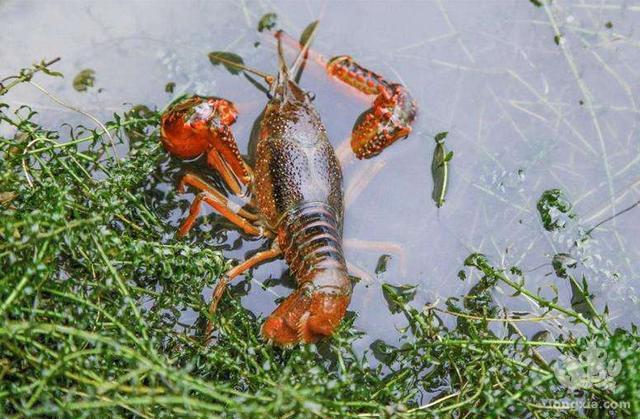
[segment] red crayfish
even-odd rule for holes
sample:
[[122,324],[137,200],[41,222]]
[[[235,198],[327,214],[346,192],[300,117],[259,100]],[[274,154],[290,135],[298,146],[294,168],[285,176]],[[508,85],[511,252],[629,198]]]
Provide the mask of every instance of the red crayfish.
[[[212,314],[230,280],[260,263],[273,258],[284,257],[298,285],[297,289],[283,301],[265,321],[261,330],[264,338],[280,346],[286,346],[300,342],[310,343],[332,334],[344,316],[350,301],[352,289],[343,252],[342,228],[344,219],[343,186],[341,167],[320,117],[309,96],[290,76],[308,54],[308,44],[302,45],[298,57],[289,70],[283,56],[280,32],[277,37],[280,69],[276,77],[236,64],[240,69],[262,77],[269,86],[269,99],[259,123],[258,140],[254,166],[250,167],[240,154],[231,129],[239,114],[232,102],[221,98],[193,96],[178,103],[163,114],[161,130],[162,141],[167,151],[178,158],[189,159],[206,154],[208,166],[219,174],[232,192],[245,199],[246,205],[241,207],[229,201],[224,194],[195,174],[186,174],[180,182],[179,191],[188,185],[200,190],[191,207],[190,213],[179,229],[178,236],[186,235],[195,222],[204,201],[250,236],[273,238],[271,249],[260,252],[228,271],[216,286],[211,306]],[[332,58],[326,65],[327,72],[366,94],[376,95],[373,105],[357,122],[353,130],[351,142],[353,150],[358,158],[372,157],[397,140],[409,135],[417,108],[407,89],[401,85],[386,82],[382,77],[359,66],[349,56]],[[207,336],[213,327],[209,321]]]

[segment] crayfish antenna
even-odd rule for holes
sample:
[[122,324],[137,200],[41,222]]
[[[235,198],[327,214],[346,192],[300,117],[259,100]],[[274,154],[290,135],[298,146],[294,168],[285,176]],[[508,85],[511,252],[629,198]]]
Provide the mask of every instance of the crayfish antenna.
[[279,67],[278,80],[273,87],[274,91],[280,86],[282,86],[282,92],[284,97],[288,96],[289,88],[289,82],[290,76],[288,67],[283,52],[281,34],[282,36],[283,31],[278,31],[275,35],[277,42],[277,51]]
[[273,87],[274,94],[278,86],[282,86],[282,92],[285,97],[288,96],[289,90],[289,82],[291,79],[291,74],[295,74],[299,67],[299,72],[295,76],[294,80],[297,84],[302,74],[304,60],[306,60],[309,48],[315,34],[319,21],[317,20],[309,25],[310,30],[306,33],[304,41],[298,54],[291,67],[292,68],[288,68],[283,52],[282,41],[282,37],[285,36],[283,31],[281,30],[275,33],[275,36],[277,40],[277,45],[279,68],[278,82]]
[[[295,76],[296,83],[300,80],[308,54],[309,48],[314,38],[317,28],[319,24],[319,20],[316,20],[309,25],[310,30],[308,34],[304,40],[304,43],[300,45],[301,48],[289,71],[293,74],[297,74]],[[300,67],[299,71],[297,73],[298,67]]]
[[271,85],[271,96],[274,97],[279,96],[285,104],[292,95],[289,84],[290,78],[289,70],[283,52],[281,36],[283,32],[278,30],[275,35],[277,42],[277,51],[279,67],[278,77],[277,82]]

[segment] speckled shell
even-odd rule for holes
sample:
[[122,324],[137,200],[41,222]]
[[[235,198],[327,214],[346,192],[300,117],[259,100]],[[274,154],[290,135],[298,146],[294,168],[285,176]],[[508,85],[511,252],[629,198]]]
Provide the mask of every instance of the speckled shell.
[[289,82],[288,94],[278,94],[267,104],[260,128],[259,137],[256,153],[255,176],[255,193],[259,208],[271,225],[277,228],[288,211],[292,211],[307,202],[319,202],[325,204],[334,211],[341,231],[343,208],[342,174],[335,152],[327,137],[326,131],[317,112],[303,91],[294,82]]
[[[406,138],[416,117],[418,107],[407,89],[397,83],[389,86],[391,96],[389,100],[385,100],[382,94],[377,97],[373,107],[362,113],[355,123],[352,131],[351,144],[352,150],[358,159],[374,157],[399,139]],[[377,116],[378,109],[387,109],[388,117]]]
[[366,94],[373,95],[377,95],[383,89],[387,89],[391,86],[381,76],[361,66],[353,60],[351,56],[344,55],[334,57],[327,62],[326,70],[329,75],[336,77],[351,86]]
[[351,298],[352,286],[348,273],[342,247],[343,203],[342,173],[336,154],[327,137],[326,131],[307,94],[290,80],[283,57],[280,53],[281,67],[276,84],[272,88],[272,98],[266,106],[259,126],[255,157],[253,195],[264,218],[277,233],[278,244],[294,278],[298,284],[298,289],[286,298],[265,321],[260,332],[264,338],[281,346],[286,346],[299,342],[311,343],[332,334],[344,316]]

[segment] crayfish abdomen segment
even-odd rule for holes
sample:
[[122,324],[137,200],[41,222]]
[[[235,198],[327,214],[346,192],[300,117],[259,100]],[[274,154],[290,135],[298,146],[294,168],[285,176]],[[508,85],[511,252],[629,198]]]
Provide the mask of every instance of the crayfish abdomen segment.
[[[280,247],[283,251],[284,257],[297,281],[302,284],[314,278],[314,272],[318,270],[342,270],[346,272],[346,266],[342,248],[341,225],[335,210],[324,202],[308,202],[288,212],[279,229],[278,239]],[[316,285],[347,286],[339,282],[340,278],[334,282]]]
[[332,334],[344,316],[351,297],[352,286],[349,279],[342,248],[341,225],[334,210],[324,202],[308,202],[288,212],[283,220],[279,230],[278,241],[293,275],[298,283],[299,288],[286,299],[267,319],[262,329],[263,336],[281,346],[285,346],[299,341],[311,343]]

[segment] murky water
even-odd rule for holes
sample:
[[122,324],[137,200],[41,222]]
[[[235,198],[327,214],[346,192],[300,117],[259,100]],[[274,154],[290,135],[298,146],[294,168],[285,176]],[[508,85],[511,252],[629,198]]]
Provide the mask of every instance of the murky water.
[[[614,325],[625,326],[640,319],[638,307],[640,273],[640,207],[599,226],[584,249],[571,248],[575,236],[640,199],[640,2],[628,1],[554,1],[549,11],[522,0],[507,1],[333,2],[318,1],[296,2],[78,2],[0,1],[0,74],[4,76],[41,58],[63,57],[56,68],[66,74],[65,80],[39,78],[43,85],[61,97],[104,120],[136,103],[161,108],[177,95],[188,92],[225,97],[237,103],[242,113],[234,129],[242,150],[246,150],[252,125],[265,103],[265,96],[246,80],[209,64],[207,52],[224,49],[241,55],[247,64],[268,72],[275,70],[276,59],[273,39],[256,31],[257,22],[265,12],[277,12],[279,26],[297,38],[304,27],[314,19],[322,20],[313,47],[323,55],[351,54],[362,64],[408,86],[419,103],[420,112],[413,135],[372,160],[352,162],[344,167],[346,189],[362,174],[375,174],[358,196],[352,196],[346,212],[345,237],[348,242],[365,241],[369,246],[346,246],[347,258],[371,278],[357,284],[351,309],[359,315],[355,325],[367,333],[363,346],[375,339],[395,340],[404,318],[388,313],[378,283],[419,284],[415,305],[440,302],[467,292],[473,283],[456,278],[466,256],[473,251],[485,252],[496,265],[517,265],[527,272],[527,287],[549,296],[556,285],[565,304],[570,298],[570,285],[556,278],[549,263],[554,254],[567,251],[582,259],[581,271],[588,278],[598,308],[608,303]],[[347,139],[356,118],[369,105],[311,65],[303,77],[302,86],[316,94],[315,102],[336,148]],[[170,194],[183,167],[168,158],[148,185],[146,200],[175,227],[184,216],[192,196]],[[255,269],[243,304],[258,314],[267,315],[275,306],[275,298],[290,293],[285,264],[278,260]],[[265,243],[243,239],[209,211],[190,238],[223,248],[227,256],[242,259]],[[560,234],[543,230],[535,205],[543,190],[560,187],[574,204],[578,219]],[[444,207],[438,210],[431,199],[433,135],[448,130],[447,147],[455,152],[451,167],[450,190]],[[12,103],[27,103],[42,112],[42,120],[52,127],[68,121],[89,122],[58,107],[30,86],[19,86],[6,98]],[[72,89],[71,78],[85,67],[96,71],[96,87],[83,94]],[[386,272],[378,276],[374,272],[379,255],[387,252],[374,242],[396,243],[404,256],[393,253]],[[511,309],[532,310],[528,302],[506,290],[494,298]],[[166,82],[176,82],[174,94],[165,93]],[[523,331],[534,334],[542,326],[536,323]],[[272,286],[265,290],[258,285],[267,279]],[[182,320],[193,321],[193,313]]]

